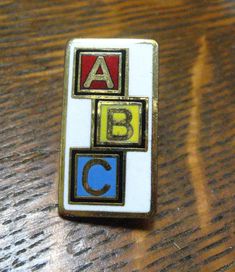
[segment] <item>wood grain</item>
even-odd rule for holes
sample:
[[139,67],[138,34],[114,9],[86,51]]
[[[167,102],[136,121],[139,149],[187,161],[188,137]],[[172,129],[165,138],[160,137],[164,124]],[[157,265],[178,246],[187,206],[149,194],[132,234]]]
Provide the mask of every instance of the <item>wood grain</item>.
[[[235,64],[235,2],[227,0],[142,0],[122,1],[118,0],[80,1],[59,0],[53,1],[1,0],[0,5],[0,117],[0,140],[1,144],[0,157],[1,180],[0,185],[0,271],[159,271],[163,272],[170,271],[235,271]],[[160,46],[160,73],[158,173],[158,213],[152,221],[138,221],[106,219],[72,222],[61,219],[57,212],[57,197],[58,165],[62,108],[64,47],[67,40],[76,37],[120,37],[151,38],[157,40]]]

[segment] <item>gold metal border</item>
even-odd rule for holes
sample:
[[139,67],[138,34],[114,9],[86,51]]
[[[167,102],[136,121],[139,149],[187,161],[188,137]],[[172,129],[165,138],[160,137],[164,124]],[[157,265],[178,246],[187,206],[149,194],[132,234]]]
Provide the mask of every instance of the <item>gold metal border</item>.
[[[151,217],[156,213],[157,183],[157,135],[158,107],[158,74],[159,70],[158,61],[158,45],[155,40],[133,39],[115,39],[121,41],[127,41],[134,42],[137,44],[152,44],[153,48],[153,77],[152,88],[153,92],[152,111],[152,156],[151,171],[152,169],[151,177],[151,200],[150,211],[147,213],[114,212],[80,211],[73,211],[65,210],[64,205],[64,156],[66,126],[67,105],[68,83],[69,61],[72,43],[80,40],[78,39],[71,39],[67,44],[65,58],[64,85],[63,105],[61,139],[61,143],[59,171],[59,203],[58,207],[60,216],[67,218],[88,217],[131,218],[147,218]],[[94,98],[100,98],[95,96]]]
[[[74,48],[73,57],[73,65],[72,86],[72,92],[71,96],[76,99],[87,99],[85,98],[91,99],[95,99],[108,98],[112,96],[110,96],[101,92],[99,91],[101,90],[92,90],[92,94],[90,95],[76,95],[74,94],[75,80],[76,58],[76,54],[77,50],[82,49],[82,50],[87,49],[89,48],[85,47],[76,47]],[[129,49],[127,48],[98,48],[92,47],[86,52],[89,52],[89,50],[97,50],[97,53],[93,52],[90,53],[97,54],[98,54],[99,50],[104,50],[108,51],[113,52],[117,51],[117,55],[121,49],[126,51],[125,66],[125,72],[124,79],[125,77],[124,93],[124,97],[128,97],[129,74]],[[119,84],[121,90],[117,90],[119,91],[114,93],[117,98],[119,93],[121,94],[122,76],[120,72],[122,63],[122,59],[121,57],[121,62],[119,62],[119,80],[121,76],[121,80]],[[113,90],[104,90],[106,94],[107,93],[112,93]],[[68,43],[72,42],[71,43],[77,39],[73,39]],[[78,70],[79,76],[78,80],[80,77],[80,71],[79,72]],[[82,92],[79,88],[79,92],[82,93]],[[101,52],[104,53],[109,54],[106,52]],[[80,63],[79,65],[79,70],[80,70]],[[78,62],[81,63],[81,62],[82,61]]]
[[[149,99],[146,97],[127,97],[129,98],[121,97],[114,97],[106,99],[109,100],[114,100],[114,102],[118,102],[123,100],[127,100],[129,101],[123,101],[127,103],[132,102],[145,101],[146,105],[145,114],[145,127],[144,134],[143,136],[141,132],[141,137],[145,136],[145,138],[144,147],[140,147],[136,146],[137,147],[131,147],[125,146],[125,143],[123,147],[117,146],[104,146],[96,146],[94,145],[95,135],[95,123],[94,125],[96,115],[95,110],[95,100],[92,101],[92,116],[91,121],[92,119],[91,130],[91,147],[92,149],[101,150],[113,150],[134,151],[139,151],[143,152],[144,151],[146,152],[148,149],[148,127],[149,127],[148,123],[149,105],[148,107]],[[97,117],[98,118],[97,128],[97,130],[100,125],[100,113],[98,108],[98,112]],[[96,99],[103,101],[107,103],[108,102],[113,103],[110,101],[105,101],[105,99]],[[140,126],[140,129],[142,129],[142,126]],[[98,139],[99,137],[99,131],[98,133]],[[129,144],[131,143],[127,143],[127,145]]]
[[[123,152],[123,162],[121,166],[122,168],[123,175],[122,177],[118,177],[118,172],[119,174],[120,169],[118,166],[117,170],[116,175],[117,176],[119,181],[116,185],[116,191],[118,195],[119,184],[121,185],[123,190],[122,193],[122,197],[123,201],[118,203],[112,202],[108,202],[109,199],[110,200],[118,200],[118,196],[116,196],[116,198],[99,197],[99,199],[106,200],[107,200],[107,202],[95,202],[91,201],[87,202],[74,202],[69,200],[68,202],[69,204],[80,205],[92,205],[111,206],[109,205],[116,206],[123,206],[125,203],[125,172],[126,158],[126,154],[127,153]],[[71,166],[72,156],[72,150],[81,150],[85,151],[94,152],[93,150],[85,148],[70,148],[70,155],[69,162],[70,160],[69,175],[69,182],[68,199],[70,198],[71,188],[71,179],[70,181],[71,175],[71,170],[72,164]],[[87,153],[81,154],[84,156],[98,157],[102,156],[109,157],[116,157],[121,159],[119,156],[119,154],[115,154],[115,150],[113,154],[107,154],[103,153],[103,154],[100,153],[96,155],[97,154],[91,154]],[[75,172],[75,176],[77,176],[77,163],[76,161]],[[90,197],[78,197],[84,199],[88,198],[92,198]],[[74,155],[77,157],[79,154]]]

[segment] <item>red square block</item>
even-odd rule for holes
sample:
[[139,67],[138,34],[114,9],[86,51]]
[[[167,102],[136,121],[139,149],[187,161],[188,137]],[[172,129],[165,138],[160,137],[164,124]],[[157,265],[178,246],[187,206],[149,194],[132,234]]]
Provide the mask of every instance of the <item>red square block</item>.
[[82,96],[109,95],[113,95],[124,96],[126,93],[126,54],[126,50],[111,50],[113,51],[105,50],[95,51],[89,50],[77,50],[76,55],[75,79],[74,88],[74,96]]

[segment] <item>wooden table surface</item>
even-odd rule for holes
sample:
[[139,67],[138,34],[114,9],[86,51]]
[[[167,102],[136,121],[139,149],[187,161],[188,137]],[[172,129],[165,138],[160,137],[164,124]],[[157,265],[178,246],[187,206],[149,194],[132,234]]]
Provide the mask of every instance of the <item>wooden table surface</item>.
[[[145,271],[218,271],[235,271],[235,62],[235,2],[230,0],[134,0],[130,1],[112,0],[53,1],[21,0],[1,0],[0,5],[0,135],[1,148],[0,153],[0,202],[0,271]],[[75,222],[62,219],[58,216],[57,203],[58,167],[62,105],[64,49],[67,40],[76,37],[102,37],[149,38],[157,40],[160,46],[159,134],[158,158],[158,213],[151,221],[106,219],[85,219]]]

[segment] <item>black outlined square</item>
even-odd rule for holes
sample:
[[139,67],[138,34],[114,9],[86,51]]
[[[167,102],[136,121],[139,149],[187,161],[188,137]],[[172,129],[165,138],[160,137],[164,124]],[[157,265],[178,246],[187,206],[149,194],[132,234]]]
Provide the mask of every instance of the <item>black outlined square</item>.
[[[73,82],[73,97],[84,98],[95,98],[98,96],[126,96],[128,92],[128,49],[91,49],[77,49],[75,55],[75,64]],[[118,88],[112,89],[91,89],[81,88],[80,84],[81,82],[81,57],[86,54],[101,55],[105,56],[114,54],[120,56],[120,65],[118,73],[119,73],[119,83]]]
[[[70,150],[70,161],[69,196],[69,204],[80,204],[93,205],[97,204],[102,205],[120,205],[120,206],[124,205],[125,189],[125,165],[126,157],[124,152],[118,151],[113,152],[103,151],[95,151],[90,149],[78,148],[74,148]],[[116,197],[106,197],[98,196],[82,197],[77,195],[77,188],[76,188],[78,180],[77,179],[77,160],[78,156],[88,156],[94,158],[102,158],[113,157],[117,158],[117,163],[118,161],[116,172],[116,179],[117,193]]]

